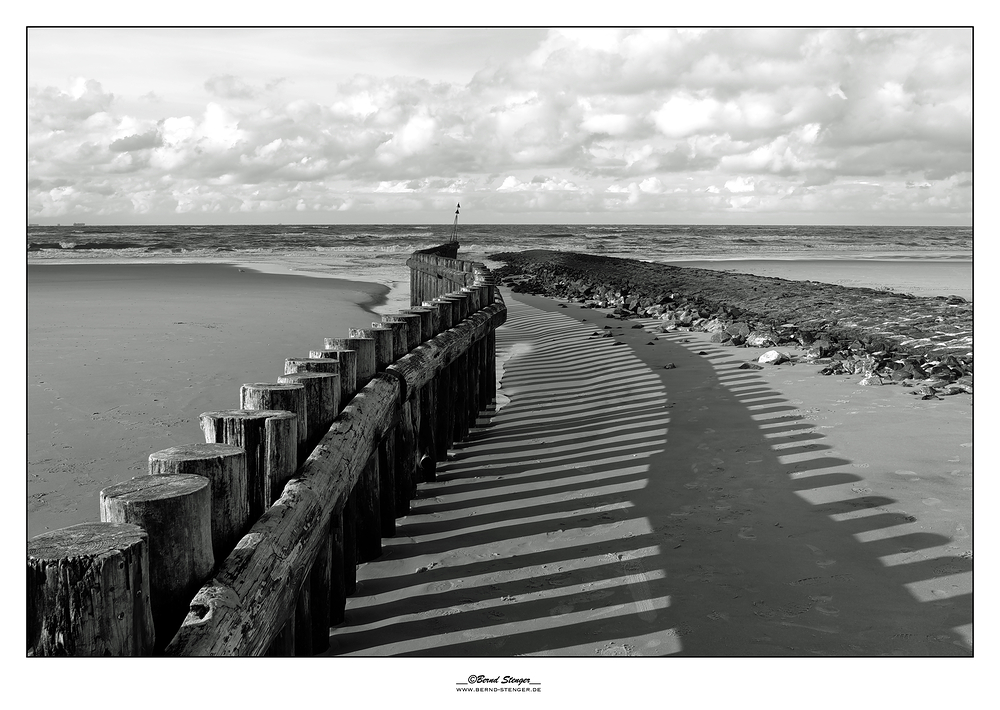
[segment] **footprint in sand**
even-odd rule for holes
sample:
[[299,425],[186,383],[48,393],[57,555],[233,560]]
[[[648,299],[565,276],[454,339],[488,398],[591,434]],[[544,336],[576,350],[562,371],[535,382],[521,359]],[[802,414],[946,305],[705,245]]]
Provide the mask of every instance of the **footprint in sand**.
[[752,533],[753,527],[742,527],[740,531],[737,535],[739,538],[749,540],[756,540],[756,535]]
[[[824,559],[815,561],[815,565],[825,568],[836,564],[836,560],[830,559]],[[806,545],[812,552],[815,556],[821,556],[824,554],[821,548],[807,544]]]
[[839,610],[829,604],[833,601],[833,596],[823,595],[809,596],[811,601],[815,602],[814,606],[815,610],[825,615],[833,616],[839,614]]

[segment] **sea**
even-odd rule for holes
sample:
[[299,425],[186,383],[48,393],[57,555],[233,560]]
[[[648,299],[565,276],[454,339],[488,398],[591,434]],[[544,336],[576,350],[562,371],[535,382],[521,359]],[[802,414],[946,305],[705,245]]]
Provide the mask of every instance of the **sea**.
[[333,255],[343,252],[369,252],[373,256],[403,255],[450,240],[454,232],[466,253],[481,254],[539,249],[586,253],[670,263],[692,260],[794,259],[972,260],[973,236],[972,227],[856,226],[674,225],[459,225],[456,232],[453,225],[313,225],[93,226],[91,225],[27,226],[28,261],[51,259],[142,259],[152,257],[201,258]]

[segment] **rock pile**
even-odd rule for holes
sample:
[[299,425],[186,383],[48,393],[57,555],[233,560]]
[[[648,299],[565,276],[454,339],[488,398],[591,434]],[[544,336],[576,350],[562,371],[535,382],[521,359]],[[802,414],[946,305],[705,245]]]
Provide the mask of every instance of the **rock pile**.
[[581,303],[583,307],[612,309],[615,318],[652,317],[661,319],[660,332],[697,331],[712,333],[712,341],[721,345],[759,347],[801,346],[807,349],[802,359],[822,365],[822,374],[859,374],[867,386],[888,383],[915,384],[931,388],[930,396],[972,391],[972,304],[959,297],[918,298],[908,294],[647,263],[631,260],[541,250],[490,255],[506,265],[493,272],[516,292],[559,297]]

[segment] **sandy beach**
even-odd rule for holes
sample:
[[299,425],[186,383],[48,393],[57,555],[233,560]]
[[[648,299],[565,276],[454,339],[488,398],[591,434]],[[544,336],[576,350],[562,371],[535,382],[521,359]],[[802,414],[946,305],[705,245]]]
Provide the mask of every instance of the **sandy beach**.
[[271,273],[221,264],[47,264],[28,267],[27,528],[29,537],[47,530],[99,519],[98,494],[103,487],[146,473],[148,455],[163,448],[202,441],[197,415],[205,411],[239,407],[239,385],[249,382],[273,381],[282,374],[285,357],[307,357],[309,349],[322,348],[324,337],[346,337],[349,327],[363,327],[380,317],[371,309],[384,305],[389,288],[372,283]]
[[[653,334],[655,320],[609,321],[603,312],[507,292],[510,320],[497,334],[503,378],[496,409],[439,470],[439,481],[426,484],[380,560],[360,566],[358,593],[348,601],[347,621],[331,633],[331,655],[482,657],[532,655],[575,656],[765,656],[970,655],[972,642],[972,399],[964,396],[924,402],[899,387],[864,388],[850,377],[822,377],[807,363],[746,371],[739,366],[765,350],[721,348],[702,333]],[[614,337],[594,337],[608,326]]]
[[[822,377],[807,363],[754,371],[738,369],[763,349],[717,347],[702,333],[652,334],[654,320],[610,321],[601,311],[505,291],[512,317],[498,335],[501,387],[492,416],[440,466],[440,481],[426,485],[380,560],[359,568],[359,591],[348,603],[348,622],[332,631],[330,655],[563,656],[969,655],[972,635],[972,397],[963,395],[925,402],[898,387],[863,388],[851,376]],[[28,535],[96,518],[99,489],[145,472],[150,452],[202,439],[196,420],[201,411],[237,406],[240,383],[275,380],[285,357],[300,356],[323,340],[408,305],[405,257],[381,259],[375,279],[349,260],[310,267],[309,262],[257,260],[226,264],[85,264],[28,266]],[[895,262],[879,271],[879,286],[920,282],[919,263]],[[803,261],[776,261],[759,265],[789,279],[814,277]],[[940,271],[933,290],[961,294],[961,284]],[[839,276],[870,287],[872,272],[859,270]],[[609,326],[614,337],[593,337]]]

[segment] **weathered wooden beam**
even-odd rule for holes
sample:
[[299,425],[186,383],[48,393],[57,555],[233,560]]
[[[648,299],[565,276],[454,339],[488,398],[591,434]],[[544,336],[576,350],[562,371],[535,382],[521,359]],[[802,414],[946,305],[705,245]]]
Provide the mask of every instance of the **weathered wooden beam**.
[[[327,521],[344,513],[347,501],[376,446],[398,417],[404,383],[407,390],[418,390],[462,354],[467,347],[505,319],[505,307],[499,302],[474,314],[465,322],[425,343],[379,374],[354,397],[294,477],[285,486],[281,496],[252,527],[221,566],[213,579],[199,590],[191,603],[190,612],[166,651],[167,655],[259,655],[265,651],[281,630],[305,580],[326,541],[331,538]],[[336,623],[336,609],[333,605],[331,623]]]
[[394,376],[379,374],[347,406],[294,478],[287,483],[281,496],[260,518],[223,563],[212,580],[198,591],[191,603],[188,616],[166,650],[166,655],[259,655],[265,651],[281,629],[305,579],[328,535],[326,520],[341,513],[369,457],[393,417],[393,411],[399,404],[400,383]]

